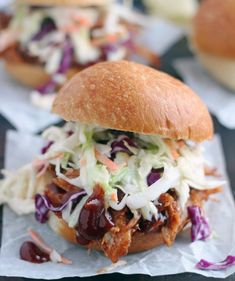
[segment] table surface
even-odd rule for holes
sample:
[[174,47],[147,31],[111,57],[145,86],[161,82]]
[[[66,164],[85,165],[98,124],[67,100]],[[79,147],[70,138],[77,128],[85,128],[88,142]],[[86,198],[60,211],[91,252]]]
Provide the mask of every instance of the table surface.
[[[163,281],[180,281],[189,280],[193,281],[214,280],[218,279],[207,278],[200,275],[194,274],[186,273],[182,274],[167,276],[151,277],[144,275],[127,275],[115,274],[101,275],[96,277],[80,278],[76,278],[76,280],[81,279],[85,281],[89,280],[96,281],[104,281],[112,279],[114,281],[118,280],[119,281],[129,280],[130,281],[150,281],[154,280]],[[229,130],[219,124],[217,120],[214,118],[215,132],[221,135],[223,146],[227,167],[227,171],[229,175],[231,183],[231,186],[235,186],[235,159],[234,155],[235,141],[235,130]],[[178,78],[180,78],[177,74],[172,66],[172,61],[177,58],[183,57],[187,57],[192,55],[187,47],[187,43],[186,39],[182,39],[169,50],[162,58],[162,64],[161,69],[165,71]],[[6,132],[9,129],[15,129],[0,115],[0,168],[4,167],[3,166],[4,156],[5,138]],[[0,277],[0,281],[15,281],[28,280],[25,278]],[[234,275],[227,278],[226,280],[231,281],[235,281],[235,275]],[[233,194],[235,197],[235,189],[233,189]],[[68,280],[73,278],[65,278],[63,280]],[[1,223],[1,212],[0,214],[0,225]]]

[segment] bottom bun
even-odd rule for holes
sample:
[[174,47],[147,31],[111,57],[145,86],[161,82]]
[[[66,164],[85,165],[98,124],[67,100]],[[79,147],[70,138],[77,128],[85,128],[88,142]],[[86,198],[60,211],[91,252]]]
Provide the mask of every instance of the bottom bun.
[[[154,248],[163,244],[165,244],[164,241],[162,233],[158,232],[150,232],[146,233],[142,232],[135,232],[132,238],[131,244],[128,250],[128,253],[135,253],[149,250]],[[67,223],[62,219],[58,218],[53,212],[50,212],[50,215],[48,223],[54,232],[61,236],[66,240],[72,243],[77,244],[76,237],[76,233],[74,229],[69,227]],[[98,244],[99,243],[95,243],[92,248],[96,250],[101,250]],[[182,230],[185,225],[187,221],[185,220],[180,227],[178,233]]]
[[[47,83],[51,78],[51,76],[47,74],[42,66],[38,64],[33,64],[21,61],[19,62],[7,60],[5,62],[5,68],[6,70],[11,76],[13,78],[18,82],[26,86],[32,87],[33,88],[37,88]],[[66,74],[69,80],[75,73],[82,69],[76,68],[71,68]]]
[[235,60],[233,59],[229,59],[216,56],[209,55],[198,51],[197,54],[198,58],[201,63],[208,71],[211,75],[213,77],[226,87],[234,91],[235,91],[235,78],[234,80],[235,74]]

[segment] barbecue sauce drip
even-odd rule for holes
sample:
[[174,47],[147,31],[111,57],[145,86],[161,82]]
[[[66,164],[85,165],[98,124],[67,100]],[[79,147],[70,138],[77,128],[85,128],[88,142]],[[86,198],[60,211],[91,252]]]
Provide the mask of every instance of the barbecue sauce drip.
[[33,263],[38,263],[38,264],[50,261],[50,258],[48,254],[42,251],[41,250],[37,245],[30,241],[27,241],[23,243],[20,249],[20,258],[23,260]]
[[96,186],[91,196],[87,200],[84,206],[81,211],[76,229],[77,233],[77,242],[82,245],[86,245],[92,240],[97,240],[103,237],[106,232],[113,226],[112,222],[105,217],[104,194],[104,190],[100,186]]

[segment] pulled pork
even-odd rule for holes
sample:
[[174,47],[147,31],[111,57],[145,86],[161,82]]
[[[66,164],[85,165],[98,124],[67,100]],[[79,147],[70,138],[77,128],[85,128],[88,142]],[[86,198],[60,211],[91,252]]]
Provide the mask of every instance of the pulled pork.
[[8,27],[9,23],[10,23],[11,17],[10,15],[0,11],[0,31],[6,29]]
[[[160,215],[159,220],[147,221],[140,217],[134,217],[128,208],[126,207],[120,211],[109,210],[112,218],[113,226],[104,235],[101,239],[93,240],[86,246],[91,249],[101,249],[108,258],[112,260],[112,262],[117,262],[120,257],[126,255],[131,244],[133,235],[138,232],[145,233],[158,233],[162,235],[163,240],[167,246],[171,246],[176,238],[177,233],[179,233],[189,221],[187,217],[183,219],[182,214],[177,201],[177,196],[173,189],[168,192],[161,194],[157,207]],[[71,193],[78,192],[78,188],[70,184],[62,179],[55,176],[53,167],[50,167],[51,174],[54,176],[53,183],[47,186],[46,189],[45,194],[52,203],[57,206],[62,204]],[[190,194],[190,198],[188,202],[188,206],[193,205],[201,206],[204,201],[208,199],[209,195],[220,191],[220,188],[216,188],[211,190],[203,190],[203,191],[191,189]],[[67,171],[66,176],[72,178],[79,176],[79,170],[72,170]],[[60,212],[55,214],[61,217]]]

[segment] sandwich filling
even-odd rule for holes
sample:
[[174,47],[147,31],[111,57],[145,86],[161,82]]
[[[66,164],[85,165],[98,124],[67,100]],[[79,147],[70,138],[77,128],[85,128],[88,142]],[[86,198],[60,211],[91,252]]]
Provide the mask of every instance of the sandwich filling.
[[5,59],[11,62],[23,62],[41,65],[48,75],[48,81],[44,84],[39,86],[32,94],[32,101],[39,106],[50,108],[56,89],[66,81],[67,76],[71,76],[69,70],[73,69],[77,70],[98,62],[108,60],[108,61],[126,59],[130,53],[138,53],[150,60],[150,63],[156,63],[157,56],[134,42],[135,36],[138,32],[143,20],[140,16],[122,6],[92,7],[83,8],[69,7],[40,7],[26,6],[22,5],[17,7],[17,11],[8,26],[0,36],[0,52],[5,50],[4,55]]
[[[42,149],[42,154],[29,165],[14,174],[9,174],[3,181],[0,187],[0,199],[4,202],[8,202],[19,214],[24,212],[15,201],[19,199],[25,202],[24,207],[33,211],[32,202],[35,197],[36,219],[42,223],[46,222],[52,212],[76,233],[76,242],[91,248],[101,248],[108,257],[115,263],[120,256],[127,254],[132,242],[147,233],[159,233],[166,244],[171,246],[177,234],[188,222],[187,208],[191,206],[201,206],[202,202],[211,194],[219,191],[219,187],[224,183],[216,178],[214,171],[207,167],[202,154],[202,149],[200,145],[189,141],[167,139],[154,135],[146,135],[103,128],[96,126],[81,124],[83,123],[67,123],[63,128],[51,127],[42,134],[47,141],[47,145]],[[24,173],[24,178],[20,175]],[[17,180],[21,178],[21,183]],[[40,185],[36,183],[40,180]]]

